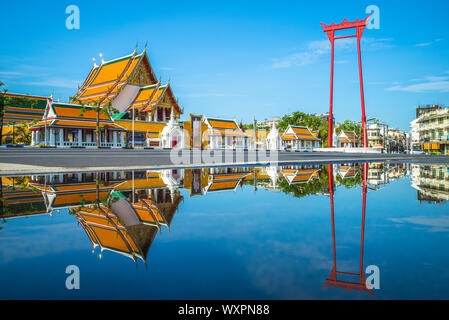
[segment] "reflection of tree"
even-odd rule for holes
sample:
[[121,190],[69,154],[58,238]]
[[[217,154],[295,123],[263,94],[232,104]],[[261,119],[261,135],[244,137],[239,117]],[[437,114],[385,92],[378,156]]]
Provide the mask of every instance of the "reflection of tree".
[[359,172],[353,177],[342,178],[341,176],[337,175],[336,179],[338,184],[340,185],[344,185],[346,189],[350,189],[361,185],[362,181],[362,177],[360,173]]
[[327,168],[323,167],[320,171],[317,179],[312,180],[307,183],[299,184],[291,184],[285,179],[280,179],[278,185],[281,191],[285,193],[291,194],[298,198],[306,196],[310,194],[314,194],[328,191],[328,180],[327,182],[328,177]]

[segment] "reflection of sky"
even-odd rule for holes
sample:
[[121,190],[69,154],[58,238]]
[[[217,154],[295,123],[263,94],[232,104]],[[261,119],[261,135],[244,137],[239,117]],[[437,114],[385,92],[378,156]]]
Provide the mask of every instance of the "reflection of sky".
[[[0,232],[1,247],[0,252],[0,298],[201,298],[322,299],[372,299],[368,294],[331,287],[322,288],[332,268],[332,234],[329,196],[313,195],[298,199],[288,194],[260,189],[256,192],[250,185],[233,192],[209,193],[205,196],[189,197],[189,190],[181,190],[184,200],[174,218],[170,231],[164,229],[158,234],[149,251],[146,268],[142,261],[135,265],[130,259],[115,253],[105,251],[100,261],[98,248],[94,255],[89,240],[74,218],[64,211],[59,215],[7,220]],[[445,269],[449,262],[448,204],[420,204],[408,177],[386,185],[382,190],[368,192],[364,251],[364,268],[371,263],[380,267],[380,290],[375,290],[376,298],[449,298],[449,280]],[[338,186],[335,196],[335,214],[337,249],[337,266],[341,271],[357,272],[359,267],[362,196],[361,188],[346,189]],[[79,265],[81,272],[81,290],[76,292],[65,290],[65,267],[71,264]]]

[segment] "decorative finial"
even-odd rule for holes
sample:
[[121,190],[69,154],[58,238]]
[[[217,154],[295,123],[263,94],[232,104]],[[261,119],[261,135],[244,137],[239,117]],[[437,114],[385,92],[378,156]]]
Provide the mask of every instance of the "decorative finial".
[[99,55],[101,59],[101,63],[103,64],[104,63],[103,56],[103,55],[100,51]]
[[95,69],[97,66],[95,57],[93,57],[92,60],[94,64]]

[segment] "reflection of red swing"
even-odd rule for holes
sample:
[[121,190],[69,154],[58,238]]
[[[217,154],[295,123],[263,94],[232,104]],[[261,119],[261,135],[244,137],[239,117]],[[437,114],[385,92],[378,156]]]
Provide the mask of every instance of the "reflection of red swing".
[[[335,230],[334,207],[334,200],[333,195],[334,191],[333,186],[333,169],[331,164],[328,165],[328,171],[329,187],[331,206],[332,228],[333,250],[333,267],[330,276],[326,280],[324,286],[325,288],[329,286],[345,288],[348,291],[355,289],[361,292],[366,291],[375,296],[372,290],[367,288],[365,283],[366,279],[363,267],[363,257],[364,241],[365,221],[366,201],[367,187],[367,183],[366,185],[368,170],[368,165],[366,162],[363,166],[363,196],[361,242],[360,260],[359,273],[352,273],[340,271],[337,270],[336,257],[336,245]],[[360,278],[358,282],[353,282],[338,280],[337,275],[346,275]]]
[[178,142],[177,140],[177,136],[174,135],[172,141],[172,148],[175,148],[177,146]]

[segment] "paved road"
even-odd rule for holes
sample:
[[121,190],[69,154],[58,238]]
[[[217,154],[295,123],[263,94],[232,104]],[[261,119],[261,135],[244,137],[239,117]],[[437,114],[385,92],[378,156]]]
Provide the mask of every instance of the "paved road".
[[322,163],[346,161],[350,162],[373,161],[381,161],[385,160],[424,163],[449,163],[449,156],[438,156],[391,154],[361,154],[318,152],[286,152],[272,153],[263,151],[259,153],[256,160],[253,153],[245,152],[226,154],[215,151],[211,154],[210,150],[196,151],[184,150],[183,159],[180,153],[173,157],[170,150],[151,150],[137,149],[133,150],[123,149],[50,149],[28,148],[0,148],[0,161],[3,165],[3,172],[5,165],[10,166],[12,171],[15,164],[48,167],[70,168],[95,167],[101,168],[112,167],[116,168],[165,166],[198,166],[212,164],[232,164],[277,162],[281,163],[294,162],[318,162]]

